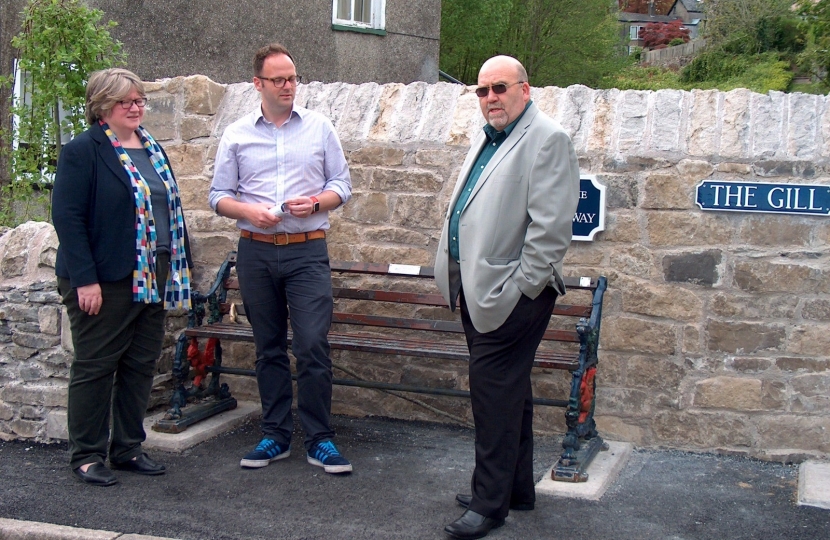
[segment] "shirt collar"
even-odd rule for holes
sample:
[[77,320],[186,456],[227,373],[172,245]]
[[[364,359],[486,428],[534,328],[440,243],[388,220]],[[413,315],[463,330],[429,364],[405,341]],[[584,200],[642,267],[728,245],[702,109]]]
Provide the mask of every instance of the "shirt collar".
[[[301,119],[308,113],[308,109],[306,109],[295,104],[292,104],[292,111],[289,120],[295,116],[295,115]],[[260,120],[260,119],[264,122],[269,122],[265,118],[262,112],[261,105],[253,113],[252,122],[255,126]]]
[[483,128],[486,134],[490,140],[494,140],[497,137],[503,133],[503,135],[505,138],[509,136],[516,125],[526,112],[530,106],[534,102],[531,100],[529,100],[522,112],[516,119],[507,126],[500,132],[498,131],[488,123]]

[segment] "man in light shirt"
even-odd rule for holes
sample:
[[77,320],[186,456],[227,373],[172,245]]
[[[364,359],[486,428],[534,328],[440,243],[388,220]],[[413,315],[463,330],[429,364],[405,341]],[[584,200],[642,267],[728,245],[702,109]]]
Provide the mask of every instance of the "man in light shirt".
[[342,147],[330,121],[320,114],[293,104],[299,80],[292,55],[282,45],[272,44],[258,50],[254,58],[254,85],[261,96],[261,107],[227,127],[219,144],[208,202],[219,215],[236,219],[241,232],[238,248],[237,269],[246,314],[252,327],[256,349],[256,373],[262,408],[262,441],[239,462],[244,468],[263,468],[273,461],[289,457],[292,431],[292,384],[287,347],[288,313],[293,333],[292,350],[297,361],[298,412],[305,435],[304,443],[308,462],[334,474],[352,472],[352,466],[332,443],[334,432],[330,425],[332,383],[330,348],[327,338],[333,306],[330,265],[325,237],[329,227],[328,214],[351,198],[351,180]]

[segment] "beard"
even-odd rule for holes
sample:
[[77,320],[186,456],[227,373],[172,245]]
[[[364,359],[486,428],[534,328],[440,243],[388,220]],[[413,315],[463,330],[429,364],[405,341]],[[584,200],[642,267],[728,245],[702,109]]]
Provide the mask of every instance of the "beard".
[[487,115],[487,119],[489,124],[498,131],[501,131],[509,125],[507,112],[502,108],[495,108],[488,110]]

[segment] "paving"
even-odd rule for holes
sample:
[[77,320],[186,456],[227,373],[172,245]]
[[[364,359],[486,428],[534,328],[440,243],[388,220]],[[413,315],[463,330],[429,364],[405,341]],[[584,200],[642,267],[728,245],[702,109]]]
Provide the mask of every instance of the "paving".
[[[184,540],[341,539],[446,539],[442,527],[464,511],[453,502],[456,492],[467,492],[473,460],[473,432],[466,428],[438,424],[371,418],[333,417],[339,448],[356,466],[352,475],[332,476],[306,463],[300,431],[294,434],[292,456],[260,470],[240,470],[239,459],[259,441],[258,423],[246,418],[234,428],[178,453],[153,450],[152,457],[168,466],[167,475],[149,478],[116,470],[120,484],[106,488],[83,485],[69,471],[65,444],[44,445],[21,441],[0,442],[0,540],[59,540],[92,539],[147,540],[154,537]],[[494,539],[745,539],[786,540],[830,538],[830,510],[819,507],[827,494],[821,475],[827,473],[826,464],[814,463],[819,480],[805,481],[798,465],[764,462],[739,457],[639,449],[612,445],[612,451],[627,454],[608,481],[595,500],[546,490],[540,482],[535,511],[510,513],[506,525],[487,536]],[[541,481],[552,464],[560,443],[559,437],[536,437],[535,473]],[[601,475],[590,469],[591,481]],[[799,481],[805,490],[800,496]]]

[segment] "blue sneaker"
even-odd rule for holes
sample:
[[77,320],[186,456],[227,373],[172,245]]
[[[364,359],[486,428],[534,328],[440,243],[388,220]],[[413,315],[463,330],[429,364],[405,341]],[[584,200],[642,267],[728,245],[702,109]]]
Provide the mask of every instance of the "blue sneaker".
[[246,468],[259,468],[267,466],[270,462],[278,460],[284,459],[290,456],[290,446],[278,444],[275,440],[267,438],[263,438],[254,450],[246,455],[240,462],[240,466]]
[[307,457],[308,463],[324,468],[325,472],[333,474],[352,472],[353,468],[349,461],[340,454],[332,441],[323,441],[315,444],[308,452]]

